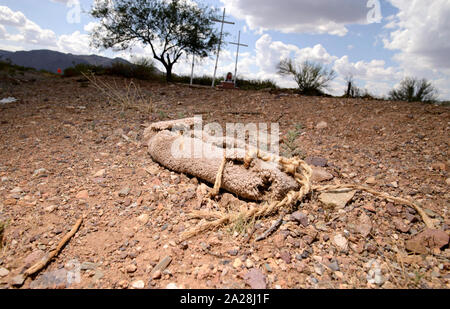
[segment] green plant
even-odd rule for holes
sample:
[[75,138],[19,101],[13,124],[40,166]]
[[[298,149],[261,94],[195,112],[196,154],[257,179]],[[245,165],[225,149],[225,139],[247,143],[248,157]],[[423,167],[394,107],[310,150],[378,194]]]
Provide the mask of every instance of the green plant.
[[283,140],[282,149],[282,155],[289,158],[295,156],[303,157],[303,153],[302,152],[297,146],[295,142],[302,132],[303,128],[304,128],[302,124],[298,123],[299,124],[296,124],[294,129],[288,131]]
[[160,119],[162,120],[167,118],[167,113],[163,111],[158,111],[158,113],[159,119]]
[[249,221],[246,219],[245,215],[241,214],[233,223],[233,224],[228,227],[228,233],[230,234],[234,234],[235,232],[239,235],[245,234],[246,232],[254,226],[255,222],[255,218]]
[[402,80],[398,88],[399,89],[393,89],[389,94],[390,100],[413,102],[417,102],[434,103],[437,99],[437,89],[433,87],[431,83],[425,79],[422,79],[406,77],[406,78]]
[[305,61],[299,66],[296,65],[292,59],[284,59],[277,65],[278,74],[285,76],[292,76],[297,84],[300,93],[306,95],[323,95],[323,90],[328,87],[330,82],[336,77],[336,73],[332,70],[328,71],[322,64]]

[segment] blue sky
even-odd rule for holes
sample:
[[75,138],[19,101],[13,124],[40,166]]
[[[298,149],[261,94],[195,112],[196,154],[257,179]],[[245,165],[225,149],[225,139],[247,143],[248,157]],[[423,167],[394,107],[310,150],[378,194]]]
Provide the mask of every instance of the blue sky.
[[[370,93],[381,96],[397,85],[404,76],[414,76],[430,79],[439,91],[441,99],[450,99],[450,42],[450,22],[450,1],[446,0],[277,0],[203,0],[202,2],[220,9],[226,7],[228,20],[233,21],[236,25],[225,25],[225,30],[230,34],[225,41],[237,41],[237,32],[241,30],[241,41],[250,47],[241,49],[238,75],[245,78],[271,79],[281,86],[294,87],[293,80],[276,74],[276,65],[283,57],[291,57],[299,63],[305,60],[320,62],[339,73],[328,91],[333,94],[343,94],[345,87],[344,76],[352,74],[359,87],[367,89]],[[108,56],[120,56],[130,60],[132,56],[152,56],[147,47],[138,45],[131,51],[116,52],[96,50],[89,46],[89,31],[96,23],[87,13],[95,0],[0,0],[0,49],[11,50],[28,50],[45,48],[78,54],[100,54]],[[229,71],[234,72],[235,45],[227,45],[220,56],[218,74],[224,75]],[[214,56],[196,63],[195,75],[212,74],[214,65]],[[174,68],[175,73],[190,74],[190,59],[183,58]],[[73,20],[78,9],[81,8],[80,20]],[[379,6],[381,15],[372,14]],[[379,17],[379,23],[372,21]]]

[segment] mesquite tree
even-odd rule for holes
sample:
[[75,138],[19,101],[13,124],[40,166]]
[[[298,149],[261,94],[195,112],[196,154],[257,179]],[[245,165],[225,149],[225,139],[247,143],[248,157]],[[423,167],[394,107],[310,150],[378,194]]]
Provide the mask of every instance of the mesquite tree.
[[180,58],[185,53],[193,54],[200,57],[205,57],[218,45],[219,37],[213,25],[212,18],[217,18],[216,11],[196,3],[191,0],[105,0],[96,0],[90,13],[94,18],[99,19],[99,25],[91,32],[92,43],[95,47],[110,48],[117,50],[125,50],[135,43],[140,42],[151,47],[154,58],[163,64],[166,71],[167,82],[172,80],[172,67]]
[[398,101],[419,102],[425,102],[429,103],[437,101],[437,89],[434,88],[430,82],[425,79],[422,79],[406,77],[401,82],[398,89],[393,89],[389,94],[389,99]]
[[277,66],[278,74],[288,76],[292,76],[297,84],[300,92],[307,95],[319,95],[323,93],[323,90],[327,88],[330,82],[337,76],[333,70],[329,71],[321,64],[307,61],[304,62],[298,67],[291,58],[281,60]]

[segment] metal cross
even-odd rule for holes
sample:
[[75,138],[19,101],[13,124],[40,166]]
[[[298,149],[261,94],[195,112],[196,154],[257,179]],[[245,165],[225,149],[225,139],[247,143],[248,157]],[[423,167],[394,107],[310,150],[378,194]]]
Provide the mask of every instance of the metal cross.
[[211,19],[212,21],[221,23],[221,28],[219,42],[217,52],[216,61],[213,78],[212,83],[212,87],[214,87],[217,70],[218,63],[220,50],[222,41],[223,29],[224,24],[236,24],[233,22],[225,21],[225,9],[224,7],[222,20],[212,19]]
[[231,42],[229,42],[230,44],[237,45],[236,59],[235,68],[234,80],[234,84],[236,87],[237,73],[238,58],[240,47],[241,46],[248,47],[248,45],[240,43],[240,37],[241,31],[239,31],[238,40],[238,42],[237,43]]

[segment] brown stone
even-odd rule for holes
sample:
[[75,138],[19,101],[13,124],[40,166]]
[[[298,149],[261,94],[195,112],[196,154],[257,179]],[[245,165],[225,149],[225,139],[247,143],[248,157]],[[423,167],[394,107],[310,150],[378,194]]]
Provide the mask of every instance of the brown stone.
[[439,249],[445,246],[449,243],[449,235],[445,232],[441,230],[429,229],[427,228],[422,232],[406,242],[405,245],[406,249],[413,252],[421,254],[425,254],[434,249],[437,248]]
[[89,198],[89,194],[87,190],[83,190],[79,192],[76,196],[77,199],[86,200]]

